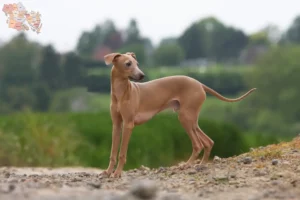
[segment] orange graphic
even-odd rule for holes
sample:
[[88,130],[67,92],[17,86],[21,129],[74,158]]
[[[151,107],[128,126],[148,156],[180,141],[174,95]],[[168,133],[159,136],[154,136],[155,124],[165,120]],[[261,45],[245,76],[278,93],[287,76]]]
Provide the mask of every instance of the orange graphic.
[[[8,28],[10,28],[14,29],[18,31],[27,31],[30,29],[38,34],[41,32],[42,25],[41,20],[41,14],[38,12],[33,11],[29,12],[26,10],[22,3],[18,3],[8,4],[4,4],[2,11],[6,14],[4,15],[8,16],[6,23],[8,24]],[[26,23],[27,21],[28,25]]]

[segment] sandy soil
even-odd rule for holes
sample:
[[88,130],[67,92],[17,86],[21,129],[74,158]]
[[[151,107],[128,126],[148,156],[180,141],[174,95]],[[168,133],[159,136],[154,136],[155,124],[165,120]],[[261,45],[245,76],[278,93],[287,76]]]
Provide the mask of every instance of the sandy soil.
[[50,199],[69,200],[81,199],[90,200],[96,199],[99,200],[151,199],[170,200],[184,199],[239,200],[259,200],[284,199],[293,200],[300,199],[300,136],[290,142],[271,145],[252,150],[245,154],[225,159],[216,157],[211,163],[202,165],[196,164],[189,169],[181,170],[178,166],[174,166],[167,168],[162,167],[157,169],[152,169],[142,166],[138,169],[123,172],[122,178],[118,179],[107,178],[99,176],[102,170],[87,168],[61,168],[57,169],[41,168],[0,168],[0,200],[6,200],[21,199],[46,200]]

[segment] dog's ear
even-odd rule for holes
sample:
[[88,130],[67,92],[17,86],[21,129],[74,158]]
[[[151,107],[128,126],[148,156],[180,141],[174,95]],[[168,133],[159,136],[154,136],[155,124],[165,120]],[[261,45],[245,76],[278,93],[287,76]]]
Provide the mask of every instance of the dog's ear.
[[121,54],[119,53],[111,53],[104,56],[104,58],[105,64],[108,65],[112,63],[117,57],[121,56]]
[[136,61],[137,59],[135,53],[131,52],[127,52],[126,54],[132,56]]

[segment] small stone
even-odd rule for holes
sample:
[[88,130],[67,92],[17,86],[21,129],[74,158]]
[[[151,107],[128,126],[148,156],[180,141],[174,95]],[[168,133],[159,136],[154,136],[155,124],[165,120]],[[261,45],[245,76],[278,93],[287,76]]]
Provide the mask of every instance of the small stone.
[[208,169],[208,167],[203,165],[198,164],[194,166],[194,169],[198,172],[203,171],[207,169]]
[[144,180],[142,181],[138,181],[134,183],[130,190],[130,192],[132,195],[141,199],[150,199],[156,196],[156,194],[158,189],[153,181],[148,180]]
[[251,164],[252,162],[252,158],[250,157],[246,157],[243,159],[243,163],[246,164]]
[[221,161],[221,158],[217,156],[214,156],[213,160],[214,162],[218,162]]
[[297,183],[296,185],[297,181],[298,180],[295,180],[291,181],[291,184],[294,186],[292,187],[296,187]]
[[8,191],[11,192],[14,190],[15,190],[16,186],[11,184],[10,184],[8,188]]
[[170,176],[175,175],[177,173],[175,171],[171,171]]
[[255,175],[257,177],[263,176],[267,175],[267,172],[260,170],[256,172]]
[[272,165],[277,165],[279,161],[277,159],[273,159],[272,161]]
[[230,174],[230,178],[236,178],[236,174]]
[[147,171],[151,170],[149,169],[151,168],[146,167],[142,165],[141,164],[140,170]]
[[250,150],[251,152],[255,150],[254,148],[250,148]]
[[96,189],[100,189],[101,188],[101,184],[99,183],[91,182],[87,184],[89,185]]
[[220,182],[225,182],[229,181],[229,178],[226,176],[225,175],[221,176],[213,177],[214,180]]
[[5,178],[9,178],[10,177],[10,173],[8,172],[9,173],[5,173]]
[[274,186],[279,185],[279,182],[277,181],[272,181],[271,185],[272,184]]
[[70,181],[73,182],[78,182],[82,180],[78,178],[74,178]]
[[193,175],[197,173],[197,171],[196,170],[192,170],[188,172],[189,175]]
[[261,156],[260,159],[261,161],[265,161],[265,157],[263,156]]
[[166,171],[167,170],[163,167],[160,167],[157,171],[157,173],[161,173]]
[[142,171],[141,174],[143,175],[147,175],[149,173],[146,171]]
[[300,167],[299,165],[296,169],[296,172],[299,173],[300,173]]

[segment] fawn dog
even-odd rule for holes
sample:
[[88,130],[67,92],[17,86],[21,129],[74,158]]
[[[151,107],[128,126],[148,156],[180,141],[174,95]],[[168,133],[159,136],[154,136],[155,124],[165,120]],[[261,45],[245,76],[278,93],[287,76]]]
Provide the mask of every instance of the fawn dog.
[[[168,108],[172,109],[178,113],[178,117],[181,124],[191,140],[192,148],[192,153],[188,161],[184,164],[185,168],[189,167],[197,158],[202,150],[204,149],[203,157],[200,163],[208,161],[214,142],[202,131],[198,125],[198,116],[201,108],[206,98],[206,91],[223,101],[230,102],[236,102],[243,99],[257,88],[253,88],[239,98],[231,99],[224,97],[209,87],[190,77],[179,75],[166,77],[146,82],[131,82],[130,79],[137,81],[143,80],[145,74],[141,71],[135,53],[129,52],[124,54],[116,53],[111,53],[104,56],[106,65],[113,64],[111,72],[111,97],[110,112],[113,125],[112,130],[112,140],[109,167],[100,174],[117,178],[121,176],[126,159],[129,142],[134,126],[142,124],[149,120],[158,113]],[[119,160],[117,168],[113,171],[117,161],[117,155],[121,137],[122,130],[122,140],[119,155]]]

